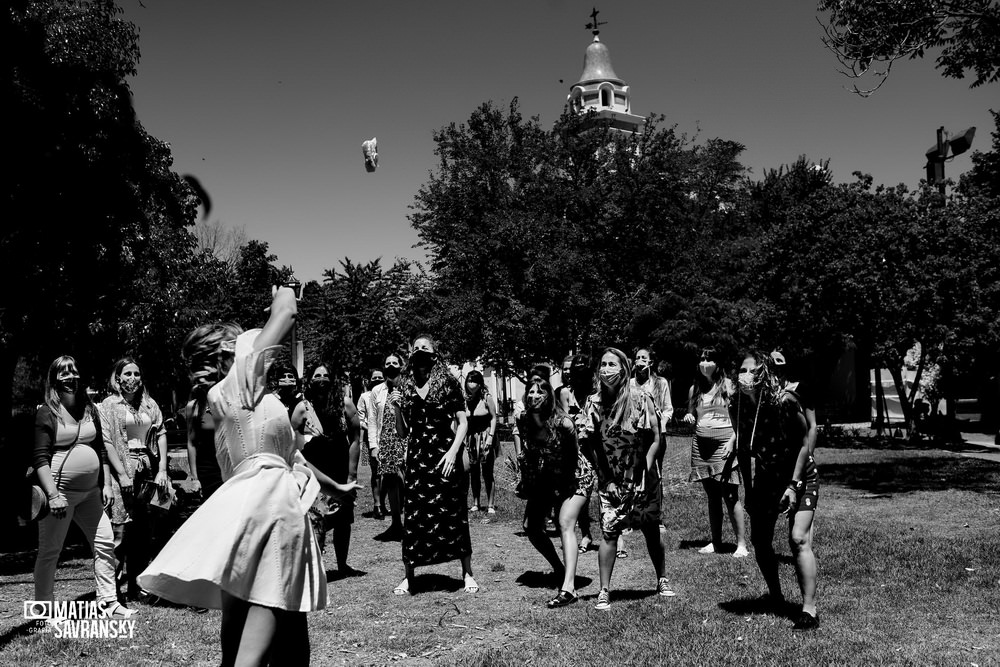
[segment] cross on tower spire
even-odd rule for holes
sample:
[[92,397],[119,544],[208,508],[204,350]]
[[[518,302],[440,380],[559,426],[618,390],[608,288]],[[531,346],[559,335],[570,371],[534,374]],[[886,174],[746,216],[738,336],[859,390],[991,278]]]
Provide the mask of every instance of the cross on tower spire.
[[585,28],[592,31],[595,36],[599,34],[599,28],[607,23],[606,21],[602,22],[598,22],[598,17],[599,11],[594,7],[591,14],[592,22],[587,24],[586,24]]

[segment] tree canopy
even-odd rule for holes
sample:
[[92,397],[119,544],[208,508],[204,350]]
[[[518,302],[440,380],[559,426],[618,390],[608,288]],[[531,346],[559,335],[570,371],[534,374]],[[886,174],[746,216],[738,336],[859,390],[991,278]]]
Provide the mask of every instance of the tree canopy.
[[854,87],[854,92],[864,96],[870,95],[884,83],[894,63],[903,58],[922,58],[928,50],[937,50],[936,67],[946,77],[962,79],[971,74],[973,78],[970,88],[1000,81],[1000,4],[993,0],[820,0],[818,10],[829,14],[821,21],[825,34],[823,41],[844,67],[844,74],[856,79],[872,76],[875,82],[871,88]]

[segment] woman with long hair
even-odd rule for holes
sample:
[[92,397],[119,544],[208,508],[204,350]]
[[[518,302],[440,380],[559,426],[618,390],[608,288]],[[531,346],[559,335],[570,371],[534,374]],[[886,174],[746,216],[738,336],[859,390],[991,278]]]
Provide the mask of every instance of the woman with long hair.
[[115,538],[115,549],[118,565],[116,572],[116,588],[124,580],[127,600],[145,599],[135,578],[149,564],[154,536],[154,518],[145,499],[144,486],[152,482],[159,491],[166,491],[169,484],[166,431],[161,410],[146,388],[140,368],[132,358],[124,357],[115,363],[109,382],[111,393],[99,406],[105,446],[113,449],[125,473],[112,481],[111,520]]
[[401,541],[403,533],[402,513],[403,501],[403,482],[406,446],[406,438],[397,434],[395,412],[388,403],[389,395],[400,385],[403,360],[397,353],[391,353],[384,358],[383,374],[384,382],[373,389],[369,398],[370,408],[368,415],[368,433],[371,457],[378,462],[382,493],[388,502],[391,519],[390,527],[373,538],[379,541]]
[[[35,599],[52,601],[57,562],[71,521],[76,523],[93,551],[96,598],[111,618],[127,618],[134,613],[118,602],[115,581],[114,531],[104,508],[113,495],[107,448],[104,443],[100,416],[85,390],[74,357],[61,355],[50,364],[45,381],[45,401],[35,413],[33,463],[38,482],[48,497],[50,512],[38,522],[39,543],[34,569]],[[121,462],[116,459],[115,467],[121,481],[128,486]]]
[[779,607],[784,601],[779,578],[779,562],[773,548],[775,526],[779,516],[787,516],[789,546],[794,557],[797,577],[803,602],[802,609],[793,626],[793,630],[809,630],[819,627],[816,599],[817,565],[812,547],[814,518],[819,494],[818,472],[813,455],[815,442],[796,383],[791,383],[781,377],[772,357],[758,352],[749,352],[745,356],[738,374],[739,393],[730,410],[736,425],[735,441],[741,456],[754,461],[752,479],[744,479],[747,490],[747,504],[752,523],[752,538],[756,561],[767,586],[770,602]]
[[656,589],[659,596],[670,597],[675,595],[664,575],[664,549],[659,528],[661,504],[657,458],[659,439],[659,423],[652,401],[646,394],[630,386],[631,375],[627,357],[618,349],[608,347],[602,354],[598,371],[601,388],[590,396],[586,408],[585,436],[594,455],[598,480],[601,515],[602,539],[599,551],[600,590],[595,608],[601,610],[611,609],[610,583],[617,556],[618,537],[625,528],[639,529],[643,533],[657,580]]
[[[589,356],[575,353],[564,358],[561,369],[562,384],[569,390],[563,395],[564,409],[573,420],[578,442],[583,443],[583,428],[586,423],[586,415],[582,408],[595,390],[595,377]],[[581,534],[578,546],[578,554],[584,554],[595,548],[591,534],[592,520],[590,514],[590,502],[581,507],[577,521]]]
[[[496,437],[497,409],[492,396],[486,386],[483,374],[477,370],[470,370],[465,379],[466,406],[468,417],[468,432],[465,445],[472,495],[475,499],[475,505],[470,511],[486,511],[487,520],[496,514],[494,503],[494,473],[498,442]],[[481,492],[485,488],[486,495],[486,507],[481,506]]]
[[[300,453],[301,439],[293,430],[284,404],[267,389],[267,374],[271,359],[294,324],[297,309],[294,292],[286,287],[276,288],[266,326],[220,341],[217,349],[205,358],[214,368],[205,367],[205,377],[219,380],[208,389],[207,403],[215,422],[216,456],[225,482],[190,516],[138,580],[142,588],[176,603],[223,610],[220,637],[223,665],[261,665],[273,658],[291,666],[309,663],[308,623],[304,613],[324,608],[327,602],[326,577],[320,550],[306,514],[321,489],[332,495],[349,492],[359,485],[336,483],[312,467]],[[202,349],[211,343],[196,336],[187,343]]]
[[[302,453],[308,461],[333,480],[344,485],[356,481],[360,452],[360,429],[357,409],[344,387],[334,382],[328,365],[319,362],[306,372],[308,382],[303,400],[298,403],[291,417],[293,429],[299,430],[307,438]],[[353,523],[356,493],[331,495],[321,494],[314,505],[314,525],[317,529],[320,548],[324,551],[327,529],[332,529],[338,578],[359,575],[358,571],[347,564]]]
[[692,445],[690,482],[702,482],[707,497],[711,537],[711,542],[698,551],[703,554],[716,553],[721,547],[722,542],[723,502],[727,508],[737,544],[733,557],[740,558],[748,555],[745,534],[745,518],[739,498],[740,472],[734,447],[733,429],[729,414],[729,405],[734,392],[733,384],[725,375],[714,349],[704,349],[695,382],[690,389],[688,411],[684,419],[686,423],[697,425]]
[[415,567],[461,560],[465,593],[478,593],[479,587],[473,576],[466,487],[460,467],[459,457],[467,430],[466,406],[461,387],[439,355],[435,341],[423,333],[413,340],[408,364],[410,373],[401,387],[393,390],[389,400],[395,413],[398,433],[407,437],[404,479],[404,490],[402,550],[405,578],[393,591],[398,595],[413,594]]
[[[562,583],[556,595],[545,603],[550,608],[558,608],[575,602],[577,598],[575,583],[579,552],[576,536],[576,525],[581,512],[589,503],[596,481],[593,465],[579,446],[570,407],[575,406],[570,389],[564,386],[555,389],[546,381],[536,378],[531,382],[525,395],[526,410],[520,419],[524,448],[522,452],[522,487],[527,494],[526,513],[526,531],[532,544],[547,560],[557,575],[562,574]],[[545,532],[545,520],[553,507],[557,513],[563,556],[562,564]]]
[[187,437],[188,477],[195,491],[200,493],[203,500],[212,495],[222,484],[222,473],[216,457],[215,438],[215,420],[209,407],[207,397],[209,389],[221,380],[220,355],[229,354],[221,352],[223,343],[235,340],[243,331],[239,325],[230,322],[201,325],[189,333],[182,345],[182,359],[186,362],[191,386],[191,397],[184,410],[186,419]]

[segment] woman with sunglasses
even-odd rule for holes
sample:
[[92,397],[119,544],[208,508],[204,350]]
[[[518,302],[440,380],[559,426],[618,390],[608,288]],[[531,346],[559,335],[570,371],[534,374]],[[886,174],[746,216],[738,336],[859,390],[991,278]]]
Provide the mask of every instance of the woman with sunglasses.
[[689,392],[688,411],[683,420],[687,423],[695,425],[695,434],[692,441],[691,470],[689,481],[702,483],[706,493],[712,541],[698,551],[703,554],[713,554],[721,549],[722,542],[723,502],[727,508],[737,543],[733,558],[742,558],[748,555],[745,533],[745,518],[739,498],[740,473],[734,448],[733,429],[729,414],[730,401],[734,393],[733,383],[724,374],[714,349],[705,349],[702,353],[695,381]]

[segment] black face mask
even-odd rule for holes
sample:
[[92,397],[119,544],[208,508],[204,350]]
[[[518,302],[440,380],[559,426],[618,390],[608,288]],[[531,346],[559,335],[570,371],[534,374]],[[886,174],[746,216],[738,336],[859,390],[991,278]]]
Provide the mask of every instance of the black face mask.
[[424,368],[432,367],[437,357],[435,353],[423,350],[416,350],[410,354],[410,364],[415,367]]
[[646,367],[636,367],[635,375],[637,380],[641,383],[645,382],[649,377],[650,369],[647,365]]
[[381,379],[374,379],[376,380],[371,380],[369,383],[369,389],[373,389],[379,385],[382,384],[383,380]]
[[400,375],[401,371],[400,367],[394,366],[388,366],[388,365],[384,367],[383,372],[384,377],[389,380],[394,380]]
[[78,378],[66,378],[68,379],[58,380],[56,384],[58,391],[65,393],[76,393],[78,389]]

